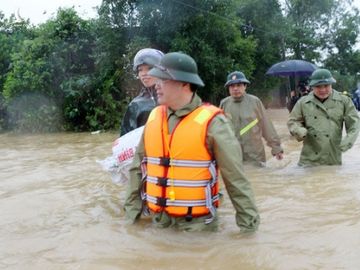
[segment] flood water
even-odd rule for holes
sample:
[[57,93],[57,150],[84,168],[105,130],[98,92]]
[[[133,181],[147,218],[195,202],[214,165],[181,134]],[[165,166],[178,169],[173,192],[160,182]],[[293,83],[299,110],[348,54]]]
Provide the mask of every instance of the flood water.
[[122,210],[125,193],[124,186],[113,184],[108,173],[103,171],[96,161],[110,156],[112,143],[117,137],[117,133],[102,133],[94,135],[87,133],[67,133],[44,135],[26,135],[0,134],[0,269],[82,269],[86,270],[129,269],[280,269],[359,269],[360,265],[360,138],[353,148],[343,155],[343,166],[324,166],[312,168],[301,168],[297,166],[301,145],[289,136],[286,124],[288,113],[285,109],[267,110],[282,140],[286,159],[280,162],[269,159],[267,168],[245,167],[247,175],[252,184],[262,221],[258,232],[252,235],[241,235],[235,223],[233,208],[226,194],[222,205],[219,210],[220,222],[219,231],[214,233],[184,232],[171,229],[156,229],[147,218],[135,225],[127,224]]

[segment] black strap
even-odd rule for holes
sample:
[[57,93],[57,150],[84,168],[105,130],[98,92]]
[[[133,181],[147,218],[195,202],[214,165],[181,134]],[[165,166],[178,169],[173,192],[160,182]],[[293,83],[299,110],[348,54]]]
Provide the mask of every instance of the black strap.
[[163,187],[167,187],[167,184],[168,178],[164,177],[157,177],[157,185]]
[[193,218],[192,215],[192,207],[188,207],[188,211],[185,217],[185,221],[190,222],[191,222]]
[[166,207],[167,205],[166,206],[167,198],[159,197],[157,197],[157,201],[156,205],[160,206],[161,207]]
[[166,157],[160,157],[160,165],[167,167],[171,166],[170,165],[170,158]]

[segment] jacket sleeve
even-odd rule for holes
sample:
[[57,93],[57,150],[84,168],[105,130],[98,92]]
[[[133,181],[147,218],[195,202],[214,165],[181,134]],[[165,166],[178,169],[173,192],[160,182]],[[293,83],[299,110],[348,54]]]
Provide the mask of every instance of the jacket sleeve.
[[120,136],[122,136],[138,127],[137,125],[138,109],[139,111],[138,105],[134,100],[130,102],[122,120],[120,132]]
[[307,134],[307,130],[304,125],[304,118],[302,112],[302,102],[300,101],[295,104],[295,105],[289,116],[289,120],[288,120],[287,124],[290,134],[294,136],[297,140],[298,141],[303,141]]
[[236,222],[242,232],[251,232],[257,230],[260,220],[253,193],[250,183],[244,174],[242,163],[242,154],[240,146],[235,136],[231,127],[230,122],[224,115],[214,117],[210,125],[207,140],[208,147],[215,157],[226,189],[229,195],[231,201],[236,211]]
[[261,101],[259,100],[257,105],[258,109],[258,113],[260,114],[262,133],[262,134],[267,143],[267,144],[271,149],[271,154],[274,155],[283,152],[281,145],[280,137],[278,135],[270,119],[267,117],[265,109]]
[[141,167],[141,162],[144,156],[144,151],[143,134],[142,137],[135,153],[133,161],[130,170],[130,180],[127,184],[127,188],[126,193],[124,209],[125,209],[126,218],[130,220],[133,223],[140,217],[142,210],[141,190],[142,180],[142,175],[140,165]]
[[220,101],[219,108],[223,110],[224,108],[224,99]]
[[345,107],[344,120],[346,132],[346,135],[343,139],[340,145],[340,148],[342,152],[344,152],[351,148],[355,142],[358,136],[360,128],[359,116],[350,98],[346,98]]

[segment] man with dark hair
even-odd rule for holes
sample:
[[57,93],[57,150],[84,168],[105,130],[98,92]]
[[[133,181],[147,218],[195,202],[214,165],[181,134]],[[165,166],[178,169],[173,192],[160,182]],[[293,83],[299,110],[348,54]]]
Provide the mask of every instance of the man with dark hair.
[[175,52],[166,54],[158,65],[150,71],[149,75],[157,78],[156,89],[159,106],[153,109],[145,126],[144,133],[136,152],[130,172],[131,178],[128,185],[125,203],[125,209],[127,218],[134,222],[139,218],[142,212],[152,214],[154,224],[159,227],[174,227],[185,231],[216,230],[218,225],[217,207],[219,206],[219,173],[221,173],[224,184],[236,212],[236,222],[242,232],[252,232],[256,230],[259,224],[260,220],[250,184],[244,174],[242,163],[241,149],[233,133],[230,121],[225,116],[220,109],[209,104],[203,104],[200,98],[195,91],[197,86],[205,86],[198,74],[196,62],[189,56],[182,53]]
[[287,105],[288,110],[291,112],[297,101],[302,97],[308,95],[308,94],[310,91],[309,86],[304,82],[299,82],[298,89],[298,91],[292,90],[290,93],[290,98]]

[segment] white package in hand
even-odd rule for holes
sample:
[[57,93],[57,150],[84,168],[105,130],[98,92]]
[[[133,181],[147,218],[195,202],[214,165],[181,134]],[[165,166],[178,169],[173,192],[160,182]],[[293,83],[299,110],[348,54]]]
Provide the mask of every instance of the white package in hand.
[[112,156],[107,157],[106,159],[97,161],[102,167],[104,171],[110,172],[113,183],[119,184],[119,183],[123,184],[127,182],[130,178],[129,174],[129,170],[137,147],[144,129],[144,125],[120,137],[114,141],[112,148]]

